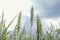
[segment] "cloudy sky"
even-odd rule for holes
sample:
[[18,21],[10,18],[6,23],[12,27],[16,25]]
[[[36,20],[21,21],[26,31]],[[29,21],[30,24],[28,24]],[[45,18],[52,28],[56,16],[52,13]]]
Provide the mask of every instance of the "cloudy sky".
[[[52,22],[54,25],[58,25],[59,22],[60,22],[60,0],[0,0],[0,14],[1,14],[0,17],[1,18],[1,16],[4,11],[4,14],[5,14],[5,19],[6,19],[6,25],[8,25],[9,23],[14,18],[15,15],[19,14],[20,11],[22,11],[22,24],[25,24],[25,25],[29,26],[27,25],[29,22],[26,21],[29,21],[29,17],[30,17],[30,10],[31,10],[31,6],[33,5],[34,6],[34,14],[36,16],[37,13],[39,13],[39,16],[40,16],[42,23],[45,28],[46,24],[49,24],[50,21],[52,21]],[[16,21],[17,19],[13,23],[12,25],[14,26],[15,23],[16,23],[17,21]],[[12,30],[14,27],[11,26],[9,30]],[[36,23],[35,21],[34,23]],[[35,17],[35,18],[37,18]],[[24,25],[23,25],[24,26]]]
[[[37,0],[33,2],[37,3],[35,4],[36,8],[38,8],[40,12],[41,8],[42,10],[41,16],[43,17],[44,15],[44,18],[55,18],[60,16],[60,0]],[[37,4],[38,4],[38,5],[37,6]]]
[[[58,25],[58,24],[60,21],[60,0],[33,0],[33,4],[34,4],[36,11],[37,9],[39,13],[43,23],[45,26],[45,23],[49,24],[50,20],[53,24],[54,25]],[[58,28],[59,28],[59,27],[58,26]]]

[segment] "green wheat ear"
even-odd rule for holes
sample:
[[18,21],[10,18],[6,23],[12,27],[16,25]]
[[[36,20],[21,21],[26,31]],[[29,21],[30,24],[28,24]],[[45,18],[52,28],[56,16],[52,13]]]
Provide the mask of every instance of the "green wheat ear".
[[30,21],[31,27],[33,25],[33,21],[34,11],[33,5],[31,8],[31,14]]
[[[1,36],[0,37],[2,40],[6,40],[6,38],[7,32],[6,34],[7,30],[12,23],[14,21],[17,16],[15,16],[8,26],[5,28]],[[4,37],[4,38],[3,39],[3,37]]]
[[40,36],[41,38],[42,32],[42,26],[41,21],[38,15],[37,16],[37,40],[39,40]]
[[2,13],[2,19],[0,23],[0,34],[2,34],[2,30],[4,18],[4,13]]
[[[4,18],[4,13],[2,13],[2,19],[0,23],[0,37],[2,35],[2,30]],[[0,39],[1,39],[2,38],[0,38]]]
[[19,38],[18,34],[20,29],[21,23],[21,11],[19,14],[17,23],[15,28],[14,35],[14,40],[19,40]]
[[30,31],[30,40],[31,40],[32,36],[32,29],[33,21],[34,13],[34,9],[32,5],[31,10],[30,22],[31,26]]

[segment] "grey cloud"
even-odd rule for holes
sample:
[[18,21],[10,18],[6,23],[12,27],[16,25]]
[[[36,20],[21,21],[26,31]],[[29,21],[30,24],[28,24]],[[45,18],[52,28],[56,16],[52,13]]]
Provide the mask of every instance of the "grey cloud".
[[[45,18],[46,17],[46,18],[55,18],[55,17],[60,17],[60,0],[46,0],[44,1],[44,0],[37,1],[36,7],[37,9],[42,10],[39,7],[42,6],[43,9],[43,12],[41,13],[41,17],[44,17]],[[39,4],[38,6],[37,4]],[[39,6],[39,5],[41,5]],[[35,2],[36,2],[36,1]],[[39,6],[39,7],[38,7]]]

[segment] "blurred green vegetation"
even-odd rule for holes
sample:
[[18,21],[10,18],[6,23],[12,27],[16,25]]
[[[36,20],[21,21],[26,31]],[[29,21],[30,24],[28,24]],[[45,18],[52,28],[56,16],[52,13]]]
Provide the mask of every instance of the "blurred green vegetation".
[[[37,25],[37,30],[35,32],[37,33],[34,35],[32,35],[32,30],[34,18],[34,9],[32,5],[31,10],[30,23],[30,33],[28,37],[26,33],[26,28],[25,27],[27,26],[24,26],[24,27],[21,33],[19,33],[21,28],[20,29],[21,25],[21,19],[22,15],[21,17],[22,13],[22,12],[19,13],[17,22],[15,26],[15,30],[14,31],[12,36],[12,34],[8,35],[7,32],[7,30],[11,25],[17,16],[17,14],[10,23],[10,25],[9,23],[7,27],[5,26],[6,24],[5,25],[4,13],[2,13],[2,20],[0,22],[0,40],[60,40],[60,29],[55,29],[57,30],[54,29],[52,23],[50,23],[51,25],[52,26],[48,28],[48,31],[47,29],[45,34],[42,28],[42,24],[40,19],[39,14],[37,14],[36,19],[36,25],[37,23],[36,27]],[[47,25],[47,27],[48,27],[48,26]]]

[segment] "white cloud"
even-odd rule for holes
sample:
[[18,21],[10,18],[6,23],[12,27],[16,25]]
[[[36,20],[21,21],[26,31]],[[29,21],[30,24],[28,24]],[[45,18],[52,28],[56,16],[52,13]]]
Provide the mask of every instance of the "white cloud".
[[50,22],[52,22],[52,26],[53,25],[55,29],[59,29],[60,27],[59,22],[60,24],[60,18],[55,18],[57,19],[47,19],[45,20],[47,25],[49,25],[50,28],[50,25],[51,27]]

